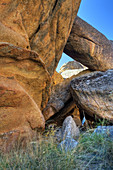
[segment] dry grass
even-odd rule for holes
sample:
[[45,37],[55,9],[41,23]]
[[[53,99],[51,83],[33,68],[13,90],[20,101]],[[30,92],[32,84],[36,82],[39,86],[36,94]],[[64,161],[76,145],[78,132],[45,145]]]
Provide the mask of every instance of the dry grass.
[[44,138],[45,139],[40,139],[39,142],[33,142],[24,150],[18,150],[14,152],[14,151],[5,155],[1,153],[0,158],[0,170],[4,169],[13,170],[17,169],[22,170],[26,169],[29,170],[59,170],[73,170],[73,169],[77,170],[92,169],[90,170],[106,169],[108,170],[113,169],[113,140],[112,140],[105,138],[101,135],[92,135],[91,132],[87,132],[81,136],[79,140],[79,144],[77,148],[70,152],[66,153],[64,151],[60,151],[57,147],[57,145],[54,141],[52,136],[48,139]]

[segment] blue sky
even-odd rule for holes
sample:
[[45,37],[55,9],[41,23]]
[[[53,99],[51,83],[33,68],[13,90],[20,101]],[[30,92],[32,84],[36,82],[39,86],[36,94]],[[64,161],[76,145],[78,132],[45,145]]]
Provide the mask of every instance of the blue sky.
[[[113,0],[82,0],[79,10],[77,15],[87,22],[99,31],[105,35],[108,39],[113,40]],[[72,59],[65,54],[63,53],[62,57],[58,65],[57,70],[58,72],[60,68],[65,62],[72,61]]]

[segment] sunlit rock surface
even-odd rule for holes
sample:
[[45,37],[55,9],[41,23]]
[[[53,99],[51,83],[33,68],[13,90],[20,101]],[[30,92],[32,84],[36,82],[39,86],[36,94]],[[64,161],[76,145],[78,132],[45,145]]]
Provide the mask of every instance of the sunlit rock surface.
[[63,78],[69,78],[73,76],[73,75],[77,75],[78,74],[84,70],[88,69],[88,68],[84,66],[80,63],[76,61],[70,61],[67,63],[63,64],[61,68],[60,69],[59,73],[61,74]]

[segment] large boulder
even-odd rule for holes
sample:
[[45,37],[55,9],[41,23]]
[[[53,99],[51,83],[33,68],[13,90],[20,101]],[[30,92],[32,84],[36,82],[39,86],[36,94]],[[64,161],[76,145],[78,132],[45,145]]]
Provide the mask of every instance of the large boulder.
[[68,138],[72,139],[70,138],[72,138],[76,140],[79,138],[80,132],[78,127],[77,127],[75,122],[71,116],[70,116],[66,117],[66,118],[63,123],[62,128],[62,132],[61,136],[62,140],[64,140]]
[[38,107],[42,109],[46,106],[49,96],[50,90],[49,85],[50,87],[50,81],[51,81],[49,73],[47,71],[43,62],[40,58],[38,54],[32,51],[24,49],[24,48],[17,47],[13,45],[6,43],[0,43],[0,73],[3,75],[11,77],[15,77],[15,78],[21,85],[31,96],[34,100],[38,106]]
[[84,66],[80,63],[76,61],[70,61],[68,62],[63,64],[60,69],[59,73],[61,73],[65,71],[66,70],[80,69],[84,68]]
[[7,42],[20,47],[31,49],[36,51],[43,60],[47,68],[51,75],[53,74],[56,67],[60,59],[65,45],[68,37],[70,33],[74,19],[76,16],[81,0],[47,0],[49,1],[43,0],[44,1],[38,0],[24,0],[20,1],[12,0],[1,0],[0,3],[0,41],[3,42]]
[[63,78],[69,78],[73,76],[73,75],[77,75],[78,74],[84,70],[88,69],[88,68],[84,66],[80,63],[76,61],[70,61],[67,63],[63,64],[61,68],[60,69],[59,73],[61,74]]
[[[72,100],[72,99],[69,87],[70,87],[70,80],[64,80],[64,81],[60,83],[55,86],[53,86],[50,98],[46,107],[43,112],[45,119],[46,120],[47,120],[52,116],[57,113],[63,108],[64,108],[67,102],[69,104]],[[75,108],[75,103],[74,106]]]
[[80,134],[79,128],[76,126],[76,124],[71,116],[68,116],[64,121],[63,123],[61,137],[63,141],[60,143],[59,143],[58,147],[60,150],[64,150],[66,152],[71,151],[71,150],[76,148],[78,144],[78,142],[74,139],[78,139]]
[[[61,83],[57,83],[56,85],[52,86],[52,88],[50,98],[47,104],[47,105],[43,111],[43,113],[45,120],[52,119],[59,125],[61,125],[64,120],[67,116],[72,115],[75,121],[79,126],[80,124],[80,113],[78,108],[71,94],[70,89],[70,83],[73,78],[81,76],[92,71],[88,70],[84,70],[84,71],[79,73],[79,74],[73,76],[62,81],[62,79],[61,78]],[[58,76],[59,78],[59,75]]]
[[1,75],[0,76],[0,149],[2,149],[6,151],[9,151],[16,143],[16,142],[28,140],[29,138],[33,139],[31,138],[35,137],[36,133],[35,129],[38,130],[44,129],[45,125],[45,121],[43,116],[39,108],[35,102],[27,92],[15,81],[13,77],[5,77]]
[[71,81],[71,93],[78,107],[85,111],[88,114],[94,117],[107,119],[112,122],[113,122],[113,69],[105,72],[96,72],[92,73],[76,78]]
[[78,61],[89,68],[89,69],[96,70],[105,71],[113,68],[113,45],[112,41],[108,40],[105,36],[90,25],[78,17],[76,17],[74,23],[68,40],[64,50],[65,53],[74,59]]
[[28,137],[29,132],[33,135],[33,129],[38,128],[36,129],[44,128],[45,122],[44,118],[40,110],[44,109],[48,101],[50,94],[51,82],[51,78],[61,57],[63,50],[71,30],[73,22],[78,10],[81,0],[47,0],[49,1],[43,0],[44,1],[38,0],[1,0],[0,4],[0,67],[1,84],[0,109],[0,131],[3,135],[3,139],[7,139],[11,142],[4,141],[0,139],[0,145],[3,145],[3,143],[15,143],[14,141],[18,139],[19,134],[24,134]]
[[46,107],[43,111],[43,113],[45,120],[51,119],[53,121],[57,123],[57,125],[62,125],[62,124],[64,120],[67,116],[72,115],[75,121],[79,126],[80,124],[80,114],[79,110],[77,106],[73,100],[72,96],[70,92],[70,81],[73,79],[71,78],[69,79],[67,79],[60,83],[54,86],[53,86],[50,98]]

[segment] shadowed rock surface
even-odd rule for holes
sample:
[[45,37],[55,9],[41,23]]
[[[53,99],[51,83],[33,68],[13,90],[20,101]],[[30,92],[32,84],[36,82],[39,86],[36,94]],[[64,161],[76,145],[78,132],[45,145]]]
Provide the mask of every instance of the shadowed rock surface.
[[82,76],[87,73],[92,72],[89,70],[84,70],[84,71],[78,74],[79,75],[74,75],[71,77],[62,81],[62,82],[57,84],[52,87],[52,89],[49,101],[48,101],[47,105],[43,111],[43,113],[45,120],[52,119],[60,125],[61,125],[63,121],[67,116],[72,115],[73,115],[75,122],[80,125],[80,113],[78,108],[71,94],[70,89],[70,83],[73,78],[77,77]]
[[47,0],[49,1],[43,0],[21,0],[23,1],[15,0],[1,0],[0,3],[0,13],[3,15],[0,15],[0,41],[3,42],[7,42],[15,45],[21,47],[31,49],[36,51],[43,60],[47,68],[47,69],[51,75],[53,74],[58,63],[60,59],[65,45],[71,30],[74,19],[76,17],[81,0]]
[[105,72],[97,72],[91,73],[81,77],[76,78],[71,81],[71,92],[77,106],[83,110],[88,114],[95,117],[95,116],[107,119],[113,122],[113,70],[109,70]]
[[[64,106],[65,108],[65,104],[71,100],[69,99],[73,100],[72,99],[69,87],[70,87],[70,80],[66,80],[60,83],[55,86],[53,86],[50,98],[50,100],[49,100],[47,105],[43,112],[45,119],[46,120],[47,120],[56,113],[60,111]],[[75,105],[74,106],[75,108]]]
[[105,36],[90,25],[86,22],[81,19],[82,18],[76,17],[72,28],[71,32],[64,50],[65,53],[74,59],[78,61],[89,68],[89,69],[96,70],[105,71],[113,68],[113,45],[112,41],[108,40]]
[[61,126],[64,120],[67,116],[72,115],[75,121],[79,126],[80,124],[80,113],[78,108],[74,101],[70,92],[70,81],[73,79],[71,78],[69,79],[67,79],[60,83],[54,86],[53,86],[50,98],[46,107],[43,111],[43,113],[45,120],[51,119],[49,120],[53,121],[52,120],[58,124],[56,125],[60,125]]

